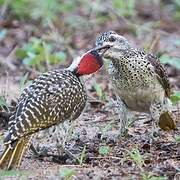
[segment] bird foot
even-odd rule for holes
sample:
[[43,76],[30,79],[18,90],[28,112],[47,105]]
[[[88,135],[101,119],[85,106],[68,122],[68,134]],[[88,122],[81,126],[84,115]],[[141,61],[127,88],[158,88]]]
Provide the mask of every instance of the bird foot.
[[113,131],[106,133],[107,134],[103,136],[103,140],[104,138],[106,142],[109,143],[116,143],[120,141],[121,139],[122,138],[126,136],[128,132],[128,129],[126,129],[126,130],[122,132],[118,130],[117,131]]
[[48,156],[48,151],[46,147],[45,149],[45,147],[40,150],[36,150],[38,149],[34,147],[32,143],[29,148],[31,148],[29,149],[33,152],[33,156],[36,158],[38,158]]
[[77,159],[77,157],[66,148],[63,146],[59,146],[57,147],[58,149],[58,153],[60,151],[65,153],[66,154],[72,159]]
[[150,144],[154,143],[156,140],[158,136],[159,138],[160,134],[158,130],[158,129],[155,129],[151,130],[151,131],[149,135],[150,139]]

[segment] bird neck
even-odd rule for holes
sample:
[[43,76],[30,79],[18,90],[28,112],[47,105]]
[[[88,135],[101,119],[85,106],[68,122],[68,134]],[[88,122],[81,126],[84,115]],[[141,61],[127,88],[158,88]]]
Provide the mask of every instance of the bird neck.
[[82,75],[78,73],[78,67],[81,60],[80,57],[76,57],[78,58],[75,58],[71,64],[67,69],[68,70],[72,72],[72,73],[78,77]]
[[115,56],[111,58],[111,63],[115,68],[120,69],[126,69],[130,67],[128,66],[127,65],[131,62],[131,58],[136,55],[137,55],[137,52],[133,50],[135,49],[132,48],[130,49],[129,49],[122,51],[119,53],[118,52],[118,56]]

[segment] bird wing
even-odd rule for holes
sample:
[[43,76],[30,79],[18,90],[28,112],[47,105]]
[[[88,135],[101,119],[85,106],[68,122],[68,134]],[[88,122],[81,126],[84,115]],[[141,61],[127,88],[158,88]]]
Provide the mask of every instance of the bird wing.
[[171,90],[170,83],[168,79],[167,73],[166,72],[163,66],[160,62],[158,58],[155,56],[151,54],[148,54],[146,57],[149,62],[150,62],[153,67],[159,81],[163,87],[165,91],[166,96],[169,97],[170,97]]
[[[52,94],[58,93],[55,91],[59,90],[60,95],[61,94],[59,86],[57,89],[54,85],[56,83],[52,81],[51,81],[47,75],[47,73],[45,73],[41,75],[36,79],[34,81],[30,86],[24,89],[22,93],[16,106],[15,111],[11,117],[8,125],[8,130],[11,131],[15,126],[16,125],[20,123],[20,121],[25,121],[23,120],[28,118],[24,116],[29,109],[30,113],[32,113],[38,116],[37,111],[36,113],[33,109],[34,106],[39,105],[44,103],[44,106],[48,106],[50,107],[53,102],[51,98],[54,95]],[[60,87],[63,81],[59,82],[61,83],[57,83]],[[52,88],[53,86],[53,92],[48,90],[51,88]],[[42,83],[47,81],[47,84],[45,82],[44,84]]]
[[34,102],[37,97],[42,91],[39,90],[42,89],[42,90],[46,88],[47,87],[42,85],[42,83],[47,81],[49,77],[48,74],[51,74],[51,72],[47,72],[49,73],[44,73],[40,75],[37,79],[35,79],[31,85],[25,88],[20,96],[20,97],[17,104],[14,112],[10,118],[8,125],[8,130],[10,130],[19,120],[19,118],[18,118],[24,111],[26,106],[29,101],[30,100],[34,99]]

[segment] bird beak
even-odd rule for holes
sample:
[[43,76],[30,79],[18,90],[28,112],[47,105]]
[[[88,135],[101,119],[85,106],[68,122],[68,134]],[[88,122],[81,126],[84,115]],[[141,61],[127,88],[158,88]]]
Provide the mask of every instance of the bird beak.
[[113,46],[114,45],[102,45],[104,46],[97,47],[92,50],[94,50],[98,52],[101,57],[107,50]]

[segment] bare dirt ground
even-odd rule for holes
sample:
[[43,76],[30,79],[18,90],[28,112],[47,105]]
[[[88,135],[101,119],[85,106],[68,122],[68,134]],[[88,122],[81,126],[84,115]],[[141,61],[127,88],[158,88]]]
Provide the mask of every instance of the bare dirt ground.
[[[52,127],[52,134],[50,135],[49,131],[44,131],[39,133],[33,138],[32,142],[37,150],[42,154],[38,156],[29,149],[27,152],[21,166],[21,171],[9,176],[13,179],[29,178],[30,179],[60,179],[61,170],[65,167],[73,171],[72,179],[142,179],[143,175],[152,176],[159,176],[164,177],[167,179],[173,179],[178,173],[180,165],[180,144],[175,141],[175,137],[180,134],[180,122],[177,123],[178,130],[175,132],[163,132],[161,130],[152,143],[150,135],[154,128],[148,115],[135,113],[137,119],[133,125],[129,127],[127,135],[115,142],[111,135],[112,132],[117,131],[118,127],[118,122],[115,121],[116,116],[113,116],[113,104],[109,96],[106,101],[98,100],[92,87],[94,77],[104,87],[104,91],[108,94],[112,94],[111,87],[108,82],[108,78],[103,69],[101,72],[96,75],[86,78],[85,83],[88,84],[87,88],[90,100],[84,113],[74,124],[70,131],[71,132],[64,132],[61,126],[54,131]],[[64,143],[67,150],[71,152],[74,156],[74,158],[61,150],[57,151],[57,143],[52,137],[57,137],[58,133],[60,143]],[[129,155],[137,148],[143,161],[142,167]],[[13,90],[9,87],[7,93],[13,96],[9,96],[9,100],[19,93],[19,88],[17,84],[13,82]],[[103,155],[99,153],[99,147],[109,146],[109,150],[107,154]],[[177,106],[174,107],[174,112],[178,118],[180,117],[179,110]],[[9,175],[2,175],[2,179],[8,179]],[[82,162],[81,162],[76,159],[83,157]],[[86,152],[82,154],[84,147]]]

